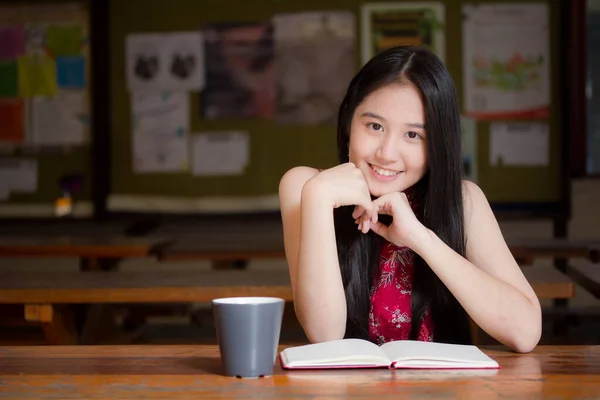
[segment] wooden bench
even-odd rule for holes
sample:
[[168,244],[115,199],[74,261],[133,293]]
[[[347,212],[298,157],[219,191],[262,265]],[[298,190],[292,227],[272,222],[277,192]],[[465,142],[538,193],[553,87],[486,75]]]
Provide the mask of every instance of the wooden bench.
[[508,238],[507,244],[516,260],[521,265],[531,265],[536,258],[568,259],[577,258],[583,258],[595,262],[600,262],[600,240],[582,240],[566,238]]
[[122,235],[88,235],[84,233],[67,235],[53,235],[49,233],[42,235],[0,236],[0,257],[74,257],[80,260],[81,270],[108,269],[122,259],[131,258],[141,258],[155,256],[162,247],[166,246],[170,243],[169,239],[154,237],[130,237]]
[[[25,320],[41,323],[50,343],[64,344],[79,342],[68,314],[68,305],[84,303],[91,304],[130,303],[162,303],[209,302],[214,298],[234,296],[270,296],[279,297],[289,302],[293,300],[289,277],[287,270],[264,271],[240,270],[198,272],[182,271],[147,271],[143,272],[117,271],[61,272],[27,272],[9,273],[0,280],[0,304],[21,304],[25,306]],[[571,298],[574,294],[574,284],[556,271],[549,273],[543,270],[543,282],[532,282],[534,289],[539,298]],[[537,270],[537,276],[527,279],[539,279],[539,269],[533,267],[525,269],[526,276],[533,276]]]
[[567,267],[567,275],[575,282],[597,298],[600,299],[600,263],[593,263],[582,260],[572,260]]

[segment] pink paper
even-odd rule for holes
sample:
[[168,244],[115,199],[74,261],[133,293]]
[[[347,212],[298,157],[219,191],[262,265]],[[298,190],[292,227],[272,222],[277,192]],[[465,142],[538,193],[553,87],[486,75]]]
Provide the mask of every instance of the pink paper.
[[23,54],[24,54],[24,34],[22,26],[5,26],[0,28],[0,59],[14,59]]

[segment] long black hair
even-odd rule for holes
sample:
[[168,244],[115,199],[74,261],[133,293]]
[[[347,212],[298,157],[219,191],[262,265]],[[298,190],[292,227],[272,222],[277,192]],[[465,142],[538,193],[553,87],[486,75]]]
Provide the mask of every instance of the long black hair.
[[[341,163],[349,162],[349,143],[351,123],[355,110],[366,97],[377,89],[392,83],[412,84],[420,93],[424,108],[426,137],[427,171],[422,179],[411,189],[413,198],[418,204],[416,213],[419,220],[457,253],[464,256],[466,245],[462,193],[462,177],[460,117],[456,91],[452,78],[442,61],[426,48],[405,46],[392,48],[381,52],[364,65],[351,82],[339,109],[337,133],[338,157]],[[368,338],[368,316],[370,305],[370,292],[379,262],[379,253],[383,240],[371,231],[367,235],[358,231],[351,216],[354,207],[346,206],[334,210],[335,226],[338,253],[347,306],[346,337]],[[471,343],[468,316],[460,304],[422,258],[414,253],[414,271],[411,301],[412,319],[410,338],[415,340],[426,312],[430,312],[434,326],[434,338],[435,342],[458,343]]]

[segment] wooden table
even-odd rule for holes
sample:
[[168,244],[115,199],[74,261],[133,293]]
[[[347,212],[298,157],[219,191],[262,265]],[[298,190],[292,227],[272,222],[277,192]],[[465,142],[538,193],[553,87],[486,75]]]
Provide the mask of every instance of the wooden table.
[[256,379],[241,379],[222,376],[218,351],[215,345],[174,345],[170,346],[110,346],[0,347],[0,398],[38,399],[43,398],[81,399],[152,398],[160,399],[201,398],[223,399],[243,398],[260,399],[283,398],[346,398],[407,399],[452,398],[484,399],[515,398],[532,399],[541,398],[564,399],[597,398],[600,393],[600,346],[539,346],[533,353],[524,355],[509,352],[500,347],[481,348],[500,363],[501,370],[370,370],[366,369],[306,371],[283,371],[277,363],[272,377]]

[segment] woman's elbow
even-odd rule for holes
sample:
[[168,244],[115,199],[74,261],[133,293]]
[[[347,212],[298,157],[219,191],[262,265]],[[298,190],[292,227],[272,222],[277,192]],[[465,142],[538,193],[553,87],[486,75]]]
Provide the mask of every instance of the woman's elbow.
[[295,310],[298,321],[302,327],[306,337],[310,343],[317,343],[341,339],[343,339],[345,332],[345,325],[344,321],[332,321],[331,319],[323,318],[317,318],[313,315],[306,315],[295,307]]
[[523,328],[517,330],[517,333],[513,339],[511,346],[515,352],[522,353],[528,353],[534,350],[541,338],[542,326],[541,310],[537,309],[535,313],[535,317],[531,318],[523,324]]
[[529,335],[529,337],[522,337],[515,340],[512,346],[514,351],[520,353],[528,353],[534,350],[540,340],[541,334],[536,334],[532,335]]

